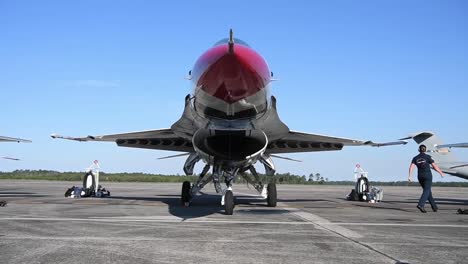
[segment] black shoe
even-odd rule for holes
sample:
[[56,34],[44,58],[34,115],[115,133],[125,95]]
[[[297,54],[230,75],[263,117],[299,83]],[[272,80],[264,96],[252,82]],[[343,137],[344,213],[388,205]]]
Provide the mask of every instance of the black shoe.
[[417,208],[422,212],[420,213],[427,213],[427,211],[423,208],[425,207],[420,207],[418,204]]
[[438,210],[438,208],[436,208],[432,207],[433,212],[437,212]]

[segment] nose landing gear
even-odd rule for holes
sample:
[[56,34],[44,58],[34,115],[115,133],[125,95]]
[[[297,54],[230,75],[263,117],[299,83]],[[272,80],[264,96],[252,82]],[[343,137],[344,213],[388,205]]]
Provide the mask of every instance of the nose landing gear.
[[226,190],[226,191],[222,199],[222,202],[224,202],[224,207],[226,216],[227,215],[232,215],[234,210],[234,207],[235,205],[233,192],[230,190]]

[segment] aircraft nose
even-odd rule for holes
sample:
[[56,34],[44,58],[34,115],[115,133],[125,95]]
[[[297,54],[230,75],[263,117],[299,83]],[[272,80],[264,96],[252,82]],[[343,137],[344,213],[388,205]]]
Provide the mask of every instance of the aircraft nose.
[[240,45],[234,46],[234,49],[230,51],[227,44],[212,48],[197,61],[194,71],[199,70],[201,73],[197,81],[196,86],[203,90],[203,91],[228,103],[231,104],[255,94],[259,91],[266,87],[270,80],[270,72],[266,63],[262,57],[250,48]]

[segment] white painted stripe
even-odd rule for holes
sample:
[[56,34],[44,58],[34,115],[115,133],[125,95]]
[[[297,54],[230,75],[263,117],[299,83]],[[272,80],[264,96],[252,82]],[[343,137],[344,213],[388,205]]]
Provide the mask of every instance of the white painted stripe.
[[125,220],[149,220],[147,221],[159,220],[163,221],[164,220],[176,221],[180,221],[184,220],[184,218],[175,216],[118,216],[114,217],[90,217],[86,219],[106,219]]
[[322,225],[337,225],[358,226],[392,226],[413,227],[438,227],[457,228],[468,228],[468,225],[457,225],[437,224],[415,224],[395,223],[342,223],[337,222],[333,223],[322,223]]
[[343,236],[351,238],[362,238],[363,236],[358,233],[355,232],[346,228],[342,227],[339,225],[329,225],[331,222],[326,219],[316,215],[303,211],[293,208],[288,208],[287,207],[283,208],[283,209],[287,210],[294,215],[298,216],[298,217],[307,221],[315,224],[316,228],[329,231],[340,235]]
[[41,218],[33,217],[35,218],[21,217],[11,217],[7,218],[0,218],[0,221],[59,221],[94,222],[149,222],[147,223],[156,222],[178,223],[182,222],[197,223],[203,223],[242,224],[267,224],[290,225],[313,225],[313,223],[307,222],[295,222],[287,221],[289,222],[275,221],[250,221],[228,220],[213,220],[193,218],[191,219],[159,219],[156,217],[152,219],[142,219],[134,218],[136,219],[103,218]]
[[[186,242],[212,242],[212,240],[197,238],[169,238],[147,237],[127,237],[129,236],[122,237],[120,236],[112,237],[104,236],[106,237],[74,236],[66,236],[62,237],[54,236],[10,236],[2,236],[2,239],[7,240],[45,240],[68,241],[105,241],[109,242],[116,241],[145,241]],[[423,243],[413,242],[409,243],[405,242],[377,242],[370,244],[377,245],[397,245],[402,246],[406,245],[411,246],[424,246],[447,247],[463,248],[468,247],[468,244],[452,243],[445,243],[442,245],[439,243]],[[269,240],[262,240],[246,241],[242,239],[237,240],[235,239],[217,239],[216,242],[225,243],[239,243],[241,240],[243,244],[248,243],[255,244],[264,243],[273,243]],[[347,245],[345,244],[355,243],[351,241],[330,241],[322,242],[314,241],[314,243],[321,243],[329,245]],[[290,241],[287,244],[303,244],[302,240],[298,242]]]
[[[324,221],[320,221],[321,217],[315,216],[311,217],[307,212],[306,214],[296,214],[307,220],[306,222],[296,221],[254,221],[232,220],[201,218],[196,218],[186,219],[175,217],[171,217],[125,218],[114,217],[98,218],[58,218],[36,217],[10,217],[0,218],[0,221],[46,221],[81,222],[107,222],[111,223],[130,222],[179,223],[183,222],[194,223],[208,223],[231,224],[265,224],[288,225],[316,225],[321,229],[325,229],[339,233],[353,232],[353,231],[340,227],[340,225],[357,226],[387,226],[410,227],[430,227],[453,228],[468,228],[468,225],[455,225],[433,224],[417,224],[395,223],[336,223],[338,222],[333,223],[326,220]],[[316,222],[312,222],[309,220],[317,220]]]

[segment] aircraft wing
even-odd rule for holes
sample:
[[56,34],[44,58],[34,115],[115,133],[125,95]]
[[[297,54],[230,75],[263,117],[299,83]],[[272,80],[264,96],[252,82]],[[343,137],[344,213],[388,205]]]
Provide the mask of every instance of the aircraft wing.
[[437,163],[437,164],[441,170],[445,173],[462,178],[467,179],[468,181],[468,163],[464,162],[450,162],[446,163]]
[[30,142],[32,141],[28,140],[17,138],[6,137],[0,136],[0,142],[17,142],[32,143]]
[[454,144],[448,144],[438,145],[435,147],[439,149],[444,148],[450,148],[454,147],[459,148],[468,148],[468,143],[456,143]]
[[463,163],[465,164],[461,164],[454,166],[450,167],[450,169],[462,168],[463,167],[468,167],[468,163]]
[[9,157],[2,157],[0,158],[10,160],[18,161],[21,159]]
[[268,145],[267,152],[272,154],[281,153],[306,152],[324,151],[341,150],[345,146],[370,146],[377,147],[395,145],[403,145],[407,143],[406,141],[399,141],[380,143],[375,143],[371,141],[366,141],[351,139],[334,137],[330,136],[304,133],[302,132],[290,131],[287,135],[277,140],[272,142]]
[[50,136],[55,139],[62,139],[78,141],[96,141],[115,142],[118,146],[127,147],[140,148],[164,150],[187,152],[194,152],[192,142],[178,136],[170,129],[162,129],[158,130],[153,130],[106,135],[79,137],[72,137],[53,134]]

